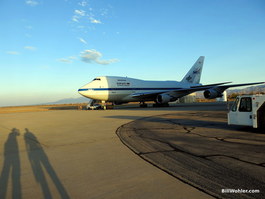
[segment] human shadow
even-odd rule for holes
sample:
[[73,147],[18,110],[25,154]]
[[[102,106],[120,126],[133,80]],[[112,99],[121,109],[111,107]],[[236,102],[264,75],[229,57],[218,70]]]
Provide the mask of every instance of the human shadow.
[[7,190],[8,186],[9,177],[11,174],[12,186],[12,198],[15,199],[20,199],[21,197],[21,186],[20,177],[21,173],[19,151],[17,139],[17,137],[20,134],[18,129],[14,128],[13,128],[11,132],[9,133],[8,138],[4,145],[4,162],[0,178],[0,197],[1,199],[5,199],[6,197]]
[[25,142],[29,160],[35,177],[36,181],[40,184],[44,198],[49,198],[49,199],[53,198],[51,192],[49,188],[48,182],[46,178],[45,173],[49,175],[48,176],[54,184],[57,189],[59,193],[61,198],[65,199],[69,199],[70,198],[66,190],[63,185],[59,179],[48,158],[41,144],[38,140],[36,136],[26,128],[25,130],[24,137]]

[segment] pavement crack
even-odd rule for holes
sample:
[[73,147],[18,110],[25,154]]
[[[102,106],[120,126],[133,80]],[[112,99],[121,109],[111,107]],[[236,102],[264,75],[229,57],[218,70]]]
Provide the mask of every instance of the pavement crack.
[[215,162],[209,158],[212,157],[224,157],[229,158],[242,162],[258,166],[265,167],[265,163],[256,163],[244,160],[231,156],[219,154],[205,155],[203,155],[195,154],[180,148],[175,145],[172,144],[168,142],[163,141],[158,139],[147,137],[142,134],[138,136],[142,138],[143,139],[147,139],[156,141],[167,145],[171,148],[173,149],[169,150],[160,150],[148,152],[140,152],[139,155],[143,155],[155,153],[159,153],[174,152],[174,151],[177,152],[184,153],[198,158],[202,158],[213,162]]
[[[189,127],[183,126],[184,130],[188,131],[185,133],[190,133],[197,127]],[[194,134],[194,133],[193,132],[193,134]]]
[[241,158],[238,158],[231,156],[220,154],[212,154],[214,155],[209,155],[203,156],[207,159],[211,157],[224,157],[229,158],[242,162],[258,166],[264,167],[263,164],[265,163],[256,163],[240,159]]
[[163,153],[176,151],[173,149],[171,150],[165,150],[157,151],[143,152],[138,153],[138,155],[141,155],[139,156],[144,155],[145,155],[157,153]]
[[[264,146],[262,142],[264,138],[260,139],[254,134],[250,136],[247,129],[238,129],[228,128],[225,121],[221,120],[211,120],[212,116],[218,118],[220,114],[215,112],[210,112],[201,116],[201,112],[197,115],[191,114],[184,114],[185,118],[180,115],[162,115],[158,118],[148,119],[148,123],[140,122],[131,123],[129,130],[125,129],[125,134],[133,135],[130,139],[126,138],[121,141],[124,143],[140,157],[157,167],[188,184],[200,189],[213,196],[220,198],[225,197],[220,192],[215,190],[220,190],[228,185],[236,187],[238,186],[243,187],[249,186],[250,182],[255,187],[259,187],[264,177],[263,171],[265,164],[262,158]],[[243,197],[249,198],[248,194]],[[194,141],[198,143],[193,146]],[[264,190],[264,185],[260,187]],[[232,194],[230,198],[235,198]],[[223,116],[227,115],[224,112]],[[166,119],[162,120],[163,116]],[[227,127],[229,131],[226,131]]]
[[192,132],[196,127],[194,127],[190,130],[186,127],[184,125],[183,128],[188,132],[185,132],[191,134],[206,138],[210,138],[215,139],[219,141],[225,142],[229,142],[224,139],[228,139],[228,136],[227,138],[223,138],[212,136],[208,136],[202,135],[198,133]]

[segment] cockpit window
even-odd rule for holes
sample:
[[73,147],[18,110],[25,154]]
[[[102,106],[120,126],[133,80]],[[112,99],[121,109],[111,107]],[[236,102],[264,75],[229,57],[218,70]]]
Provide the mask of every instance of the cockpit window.
[[99,78],[94,78],[96,79],[93,79],[93,81],[100,80],[98,81],[102,80]]

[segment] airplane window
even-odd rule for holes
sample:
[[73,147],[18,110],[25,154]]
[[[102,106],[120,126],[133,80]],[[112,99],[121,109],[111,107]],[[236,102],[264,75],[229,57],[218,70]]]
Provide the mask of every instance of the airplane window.
[[102,80],[99,78],[94,78],[96,79],[93,79],[93,81],[100,80],[98,81]]

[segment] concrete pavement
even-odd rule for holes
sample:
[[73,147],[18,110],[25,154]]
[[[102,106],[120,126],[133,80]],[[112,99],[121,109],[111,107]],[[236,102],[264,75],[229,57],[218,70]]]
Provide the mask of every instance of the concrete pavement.
[[125,146],[120,141],[115,132],[118,127],[126,123],[142,117],[171,113],[178,110],[173,107],[168,108],[126,109],[99,111],[81,111],[73,110],[0,114],[0,198],[74,198],[78,199],[87,198],[204,198],[211,198],[210,196],[185,183],[171,176],[138,157]]

